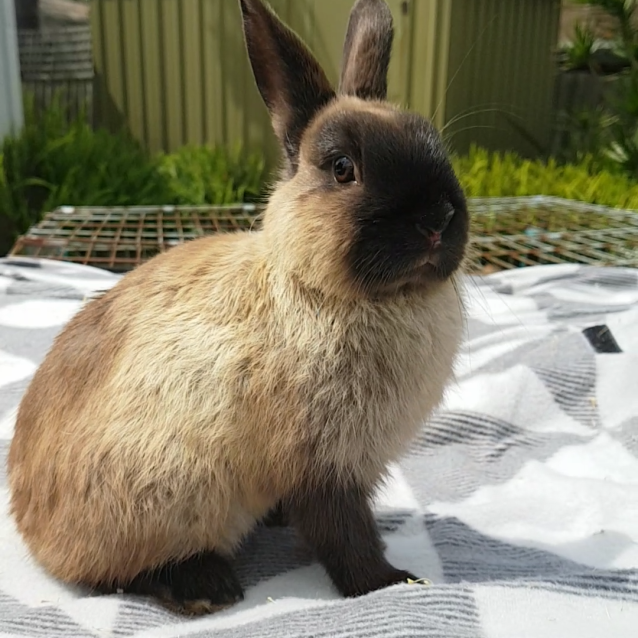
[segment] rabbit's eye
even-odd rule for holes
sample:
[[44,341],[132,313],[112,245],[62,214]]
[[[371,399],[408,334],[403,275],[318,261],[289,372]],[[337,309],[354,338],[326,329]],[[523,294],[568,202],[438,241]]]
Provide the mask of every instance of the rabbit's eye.
[[342,156],[333,161],[333,171],[336,181],[342,184],[354,181],[355,177],[354,164],[347,156]]

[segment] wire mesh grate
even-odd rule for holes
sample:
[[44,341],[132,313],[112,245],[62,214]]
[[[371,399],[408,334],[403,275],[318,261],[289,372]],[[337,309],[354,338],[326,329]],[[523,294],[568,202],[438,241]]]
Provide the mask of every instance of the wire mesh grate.
[[96,207],[78,208],[64,207],[47,214],[39,224],[31,228],[27,234],[19,238],[9,255],[57,259],[104,268],[116,272],[126,272],[161,252],[189,240],[216,233],[250,229],[258,223],[259,209],[251,204],[221,207],[176,207],[170,206],[156,207],[100,208]]
[[[475,272],[487,272],[541,264],[571,263],[638,267],[638,212],[612,209],[548,197],[499,199],[474,199],[469,202],[472,218],[472,234],[471,269]],[[28,256],[62,260],[105,268],[114,272],[126,272],[157,254],[185,241],[215,233],[258,228],[263,208],[253,205],[187,207],[167,206],[119,208],[61,208],[47,214],[42,221],[17,241],[9,254],[16,256]]]
[[513,199],[475,199],[470,202],[472,214],[472,266],[475,271],[488,272],[534,265],[572,263],[589,265],[638,267],[638,212],[614,209],[567,200],[547,197],[527,197]]

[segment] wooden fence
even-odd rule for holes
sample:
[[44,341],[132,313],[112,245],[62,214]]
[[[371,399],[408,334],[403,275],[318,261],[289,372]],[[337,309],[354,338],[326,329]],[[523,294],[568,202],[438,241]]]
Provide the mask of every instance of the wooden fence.
[[[92,17],[97,74],[96,93],[96,118],[110,127],[117,127],[124,123],[153,150],[172,150],[184,144],[219,143],[232,145],[240,142],[248,147],[263,149],[269,158],[273,158],[273,138],[265,109],[254,84],[243,41],[238,3],[230,0],[93,0]],[[351,5],[347,0],[272,0],[274,9],[298,31],[318,56],[333,81],[337,78],[342,39]],[[397,50],[405,52],[394,57],[390,91],[394,100],[405,101],[401,79],[408,71],[411,31],[405,18],[397,23]],[[390,0],[396,13],[401,2]]]
[[[243,42],[238,4],[235,0],[91,0],[91,16],[96,73],[95,114],[98,121],[112,127],[126,125],[153,150],[171,150],[187,143],[239,143],[264,150],[268,159],[273,159],[273,140],[265,110],[253,83]],[[560,0],[387,0],[395,19],[395,47],[390,73],[390,99],[433,117],[438,127],[444,127],[454,149],[465,150],[473,140],[491,148],[509,148],[523,152],[535,152],[528,139],[549,143],[552,125],[552,95],[556,70],[553,55],[557,39],[560,8]],[[270,0],[273,7],[311,47],[333,80],[337,78],[344,34],[353,0]]]

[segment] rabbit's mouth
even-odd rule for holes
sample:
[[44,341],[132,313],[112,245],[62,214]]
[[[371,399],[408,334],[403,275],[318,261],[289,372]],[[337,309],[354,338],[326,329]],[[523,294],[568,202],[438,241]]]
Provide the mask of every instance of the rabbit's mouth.
[[403,224],[397,224],[392,217],[377,218],[359,226],[359,241],[354,244],[350,255],[351,271],[359,288],[373,294],[398,292],[404,288],[420,288],[425,290],[435,284],[450,278],[461,265],[464,257],[466,245],[466,217],[464,209],[459,209],[458,214],[447,227],[434,230],[430,228],[419,228],[420,221]]
[[457,255],[449,256],[443,246],[429,250],[418,258],[407,263],[397,263],[383,271],[360,273],[359,278],[359,286],[373,297],[383,297],[411,290],[426,290],[437,284],[449,279],[457,269]]
[[434,270],[438,267],[441,261],[441,254],[440,249],[434,249],[426,254],[417,264],[417,268],[422,268],[427,266],[431,266]]

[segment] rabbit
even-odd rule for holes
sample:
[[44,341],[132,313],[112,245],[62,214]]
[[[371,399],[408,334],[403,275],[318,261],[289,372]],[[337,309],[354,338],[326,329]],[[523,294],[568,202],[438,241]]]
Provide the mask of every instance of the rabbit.
[[198,238],[159,254],[122,277],[113,288],[85,304],[59,334],[31,382],[20,405],[8,460],[12,517],[31,554],[44,569],[63,582],[101,592],[121,592],[150,597],[178,613],[196,615],[222,610],[243,599],[244,592],[233,566],[233,556],[250,530],[279,510],[316,557],[341,595],[352,598],[418,577],[389,563],[372,511],[373,496],[445,394],[463,333],[464,315],[459,283],[468,241],[467,203],[438,133],[426,118],[387,103],[387,75],[393,38],[392,14],[383,0],[356,0],[349,18],[337,90],[304,44],[262,0],[240,0],[244,37],[256,84],[270,115],[284,158],[259,229]]

